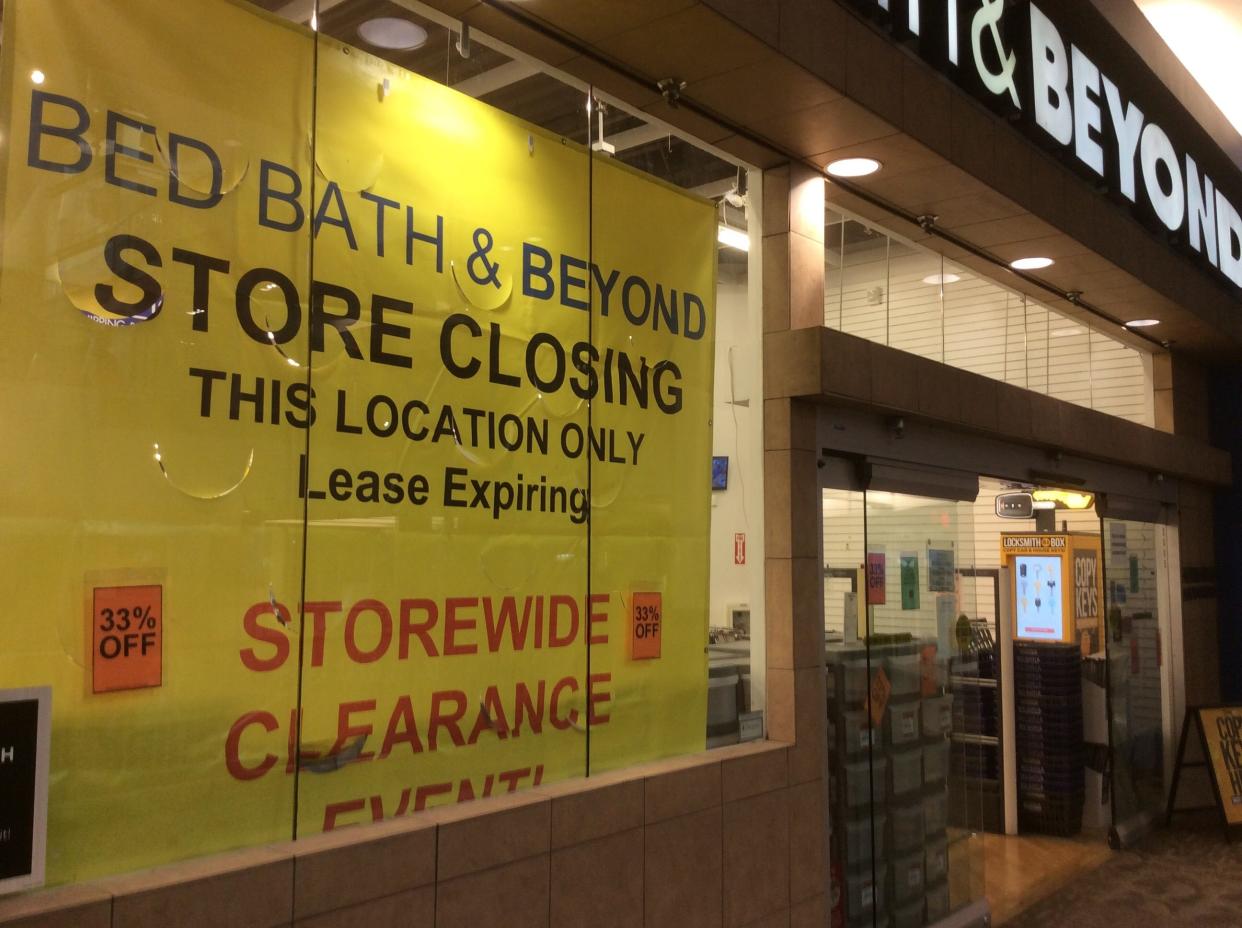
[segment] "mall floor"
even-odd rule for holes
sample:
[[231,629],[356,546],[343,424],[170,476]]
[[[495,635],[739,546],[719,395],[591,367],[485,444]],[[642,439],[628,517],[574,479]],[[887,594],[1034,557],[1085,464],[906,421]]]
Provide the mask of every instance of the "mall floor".
[[1100,840],[986,837],[987,892],[995,915],[993,924],[1014,928],[1237,928],[1242,925],[1242,842],[1227,844],[1215,814],[1179,816],[1171,829],[1156,831],[1132,850],[1110,852]]
[[1042,900],[1057,894],[1079,877],[1098,868],[1115,853],[1108,848],[1105,835],[1084,835],[1070,839],[1033,835],[1013,837],[985,833],[983,837],[985,891],[992,911],[994,925],[1012,925],[1016,916]]

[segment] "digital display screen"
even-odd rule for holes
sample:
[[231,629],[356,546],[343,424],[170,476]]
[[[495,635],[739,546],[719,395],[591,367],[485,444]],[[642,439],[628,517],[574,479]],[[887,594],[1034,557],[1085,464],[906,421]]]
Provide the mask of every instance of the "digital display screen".
[[1013,559],[1016,609],[1016,638],[1049,641],[1062,641],[1064,634],[1064,621],[1062,611],[1063,596],[1060,558],[1045,556],[1018,556]]
[[728,456],[713,456],[712,461],[712,490],[722,490],[727,489],[728,477]]

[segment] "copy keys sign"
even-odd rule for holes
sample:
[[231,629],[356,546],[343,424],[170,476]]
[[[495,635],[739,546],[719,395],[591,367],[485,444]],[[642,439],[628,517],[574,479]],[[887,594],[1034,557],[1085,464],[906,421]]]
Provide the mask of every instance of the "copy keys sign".
[[94,589],[92,615],[93,641],[93,692],[98,693],[161,686],[162,679],[162,587],[157,585],[100,587]]

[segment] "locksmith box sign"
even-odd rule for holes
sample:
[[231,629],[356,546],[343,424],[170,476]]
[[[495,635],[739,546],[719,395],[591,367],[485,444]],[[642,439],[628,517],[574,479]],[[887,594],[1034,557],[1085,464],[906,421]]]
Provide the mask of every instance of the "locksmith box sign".
[[39,886],[43,884],[45,863],[51,691],[47,688],[0,690],[0,798],[0,885],[0,894]]
[[[4,4],[4,252],[0,270],[1,574],[13,620],[0,623],[0,680],[54,686],[57,737],[72,745],[73,764],[54,772],[50,809],[51,881],[61,882],[287,837],[293,808],[303,835],[704,748],[710,492],[701,474],[711,455],[716,223],[711,204],[324,35],[226,0],[10,0]],[[659,660],[633,660],[629,603],[636,586],[659,602]]]

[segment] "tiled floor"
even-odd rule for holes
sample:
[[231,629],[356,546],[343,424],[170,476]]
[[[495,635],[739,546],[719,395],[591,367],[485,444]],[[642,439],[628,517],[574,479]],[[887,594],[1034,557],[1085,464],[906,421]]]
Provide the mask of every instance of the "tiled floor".
[[1096,869],[1110,859],[1114,852],[1108,848],[1103,834],[1085,835],[1070,839],[1056,838],[1035,835],[1014,837],[987,834],[983,836],[984,877],[985,889],[992,911],[994,925],[1002,925],[1024,910],[1079,877]]

